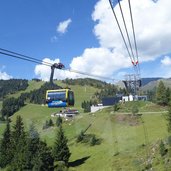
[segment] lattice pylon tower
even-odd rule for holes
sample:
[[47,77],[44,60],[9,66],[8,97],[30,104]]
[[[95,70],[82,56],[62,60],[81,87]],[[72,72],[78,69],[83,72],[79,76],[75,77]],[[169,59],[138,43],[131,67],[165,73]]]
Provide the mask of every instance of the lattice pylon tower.
[[133,96],[137,95],[139,90],[141,86],[141,81],[139,75],[135,74],[128,74],[126,75],[125,76],[125,80],[123,80],[125,86],[128,93],[129,94],[133,95]]

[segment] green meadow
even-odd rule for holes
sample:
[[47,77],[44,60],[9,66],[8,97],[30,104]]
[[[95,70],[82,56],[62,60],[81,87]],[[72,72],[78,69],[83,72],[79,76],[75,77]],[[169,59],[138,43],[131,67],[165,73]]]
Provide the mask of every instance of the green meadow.
[[[98,89],[92,87],[75,85],[70,87],[75,93],[75,104],[74,108],[78,109],[80,113],[70,120],[63,119],[63,128],[68,139],[68,143],[71,153],[69,164],[69,170],[74,171],[133,171],[141,171],[146,167],[147,163],[146,163],[149,158],[153,158],[153,162],[152,164],[156,171],[164,171],[166,168],[162,162],[159,153],[158,148],[153,148],[158,145],[161,139],[165,140],[168,137],[166,117],[167,108],[159,106],[150,102],[130,102],[119,105],[120,109],[116,112],[114,112],[114,107],[108,107],[93,113],[82,113],[81,104],[84,101],[90,100],[90,98]],[[52,117],[51,114],[58,112],[62,109],[49,108],[45,105],[30,104],[28,103],[12,116],[10,117],[12,126],[15,122],[17,115],[20,115],[23,119],[27,131],[32,123],[39,133],[41,138],[47,142],[49,146],[53,146],[57,130],[56,121],[57,117]],[[88,128],[85,133],[85,137],[90,137],[94,134],[99,143],[93,146],[90,145],[90,138],[82,142],[76,142],[77,138],[81,131],[85,130]],[[47,129],[42,129],[46,121],[51,118],[53,120],[54,126]],[[133,116],[131,113],[132,106],[136,104],[138,107],[139,111],[138,115]],[[37,83],[31,82],[27,91],[32,90],[41,86],[41,84],[36,87]],[[0,136],[5,128],[5,123],[0,123]],[[58,85],[67,86],[61,82],[58,82]],[[17,98],[18,94],[15,95]]]
[[[140,170],[145,167],[144,161],[146,160],[146,156],[151,154],[151,147],[162,139],[164,139],[168,136],[166,123],[165,116],[161,108],[161,113],[148,112],[147,114],[143,114],[140,118],[132,118],[132,115],[128,113],[116,112],[113,111],[113,107],[109,107],[95,113],[81,113],[77,115],[74,119],[68,120],[63,119],[63,127],[66,135],[68,139],[68,143],[70,150],[72,154],[70,158],[70,170],[86,171],[87,170],[110,170],[114,171],[121,170]],[[17,115],[21,115],[23,119],[25,125],[27,129],[32,122],[38,131],[40,135],[40,137],[44,140],[51,146],[53,145],[56,133],[58,128],[56,126],[48,128],[43,130],[42,128],[45,121],[51,118],[55,124],[56,118],[50,116],[57,109],[50,109],[46,106],[37,105],[33,104],[28,104],[13,116],[11,118],[13,124],[15,120]],[[76,138],[81,131],[86,129],[91,123],[90,128],[86,131],[85,135],[95,135],[98,140],[99,138],[100,143],[94,146],[90,146],[90,142],[78,143],[76,142]],[[148,105],[147,101],[144,105]]]

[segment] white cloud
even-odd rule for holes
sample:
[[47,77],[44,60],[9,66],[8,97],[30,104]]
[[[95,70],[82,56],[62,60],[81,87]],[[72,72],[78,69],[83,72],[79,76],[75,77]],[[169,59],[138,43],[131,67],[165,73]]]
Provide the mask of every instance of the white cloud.
[[[45,81],[49,81],[50,80],[51,68],[49,66],[38,64],[40,65],[36,65],[35,70],[35,75],[37,75],[39,79],[41,79]],[[53,79],[59,79],[57,80],[68,78],[77,78],[78,76],[78,74],[63,70],[57,69],[55,69],[54,75]],[[46,58],[42,60],[45,62],[53,64],[56,63],[59,63],[60,61],[60,59],[50,60],[52,59]]]
[[162,65],[165,66],[171,66],[171,58],[169,56],[165,56],[161,61]]
[[[146,61],[155,59],[161,55],[170,52],[171,46],[171,24],[170,20],[171,16],[171,12],[170,8],[171,2],[170,0],[163,0],[156,3],[150,0],[132,0],[131,2],[135,29],[139,54],[141,61]],[[124,53],[126,55],[125,47],[115,20],[107,0],[100,0],[95,7],[94,13],[92,15],[93,20],[97,22],[97,23],[94,29],[94,32],[98,39],[102,47],[110,48],[114,48],[118,49],[120,53]],[[123,10],[129,33],[132,34],[132,30],[129,11],[128,4],[127,0],[122,0],[121,3]],[[121,16],[118,4],[115,9],[119,21],[122,21]],[[124,28],[122,22],[120,27]],[[131,35],[131,41],[133,38]]]
[[9,75],[5,72],[0,71],[0,80],[8,80],[12,78],[13,77]]
[[6,67],[7,66],[3,65],[2,66],[0,69],[0,80],[8,80],[12,78],[13,78],[13,77],[9,75],[5,72],[3,71]]
[[[82,55],[73,59],[71,63],[71,68],[75,68],[81,71],[86,71],[90,73],[105,76],[112,76],[113,73],[122,69],[132,66],[120,33],[108,1],[104,0],[100,0],[95,6],[94,11],[92,14],[92,18],[96,23],[94,29],[94,33],[98,40],[100,44],[100,48],[86,48]],[[150,0],[132,0],[131,2],[134,22],[136,36],[139,55],[140,62],[145,62],[154,60],[161,56],[161,55],[169,53],[171,48],[171,24],[170,20],[171,16],[171,9],[170,11],[171,1],[169,0],[161,0],[156,3]],[[121,3],[131,40],[133,42],[132,28],[129,11],[128,0],[122,0]],[[120,10],[117,4],[114,9],[118,17],[118,21],[122,21]],[[134,43],[132,44],[134,52],[135,54]],[[123,29],[123,23],[120,23]]]
[[57,32],[62,33],[62,34],[66,32],[69,26],[72,21],[70,18],[66,20],[62,22],[61,21],[57,27]]
[[[115,50],[111,50],[106,48],[88,48],[90,49],[85,49],[84,53],[80,56],[73,59],[71,64],[70,65],[71,68],[76,70],[90,73],[94,75],[96,75],[104,77],[111,77],[114,72],[120,69],[120,66],[124,67],[128,67],[130,66],[129,61],[129,59],[124,57],[123,55],[119,53]],[[126,62],[123,62],[124,61]]]
[[[103,76],[111,77],[113,74],[117,75],[117,72],[124,72],[120,69],[130,68],[132,65],[121,36],[108,1],[106,0],[99,0],[95,6],[94,10],[92,14],[92,18],[95,23],[94,30],[94,34],[99,41],[100,47],[96,48],[86,48],[81,55],[74,57],[70,65],[71,69],[86,72],[92,74]],[[134,22],[136,36],[139,55],[140,63],[155,60],[162,55],[170,53],[171,45],[171,9],[170,11],[171,1],[169,0],[160,0],[155,3],[151,0],[131,0],[132,10]],[[128,0],[122,0],[121,3],[127,25],[128,31],[130,34],[131,41],[133,42],[132,30],[128,4]],[[58,31],[64,33],[69,25],[67,24],[71,22],[70,18],[64,22],[59,23]],[[123,21],[122,20],[118,5],[116,5],[114,9],[118,17],[118,21]],[[59,74],[54,77],[66,78],[66,74],[61,71],[55,71],[60,73]],[[50,71],[44,74],[46,75],[39,74],[43,78],[49,79]],[[67,73],[68,77],[74,78],[77,76],[73,73]],[[167,63],[166,58],[163,62]],[[123,22],[121,26],[123,29]],[[47,73],[49,73],[48,77]]]

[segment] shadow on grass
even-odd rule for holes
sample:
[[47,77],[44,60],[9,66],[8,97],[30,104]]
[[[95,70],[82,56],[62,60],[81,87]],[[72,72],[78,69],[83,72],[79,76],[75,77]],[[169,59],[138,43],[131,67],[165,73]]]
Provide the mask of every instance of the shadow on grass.
[[69,167],[74,167],[84,164],[86,160],[90,158],[90,156],[85,156],[87,157],[84,157],[80,159],[74,160],[76,161],[69,162]]

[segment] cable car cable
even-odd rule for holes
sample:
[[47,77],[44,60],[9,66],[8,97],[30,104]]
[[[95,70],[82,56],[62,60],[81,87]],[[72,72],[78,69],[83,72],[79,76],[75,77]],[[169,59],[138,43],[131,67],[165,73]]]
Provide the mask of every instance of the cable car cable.
[[4,51],[12,54],[21,56],[22,57],[27,58],[27,59],[36,61],[41,63],[44,62],[43,63],[48,65],[51,66],[52,64],[48,62],[43,61],[38,59],[24,55],[23,55],[19,53],[18,53],[8,50],[1,48],[0,49],[2,51]]
[[31,62],[39,64],[44,64],[42,65],[50,66],[48,65],[43,63],[43,60],[42,63],[37,61],[25,58],[15,55],[7,53],[1,52],[0,53],[0,54],[8,56],[15,58],[22,59],[20,60],[25,60]]
[[120,1],[121,0],[118,0],[118,2],[120,10],[122,17],[125,29],[128,41],[131,51],[132,56],[135,63],[135,58],[132,47],[130,39],[128,32],[128,30],[126,24],[125,19],[122,8]]
[[67,71],[72,72],[80,74],[89,76],[94,77],[95,77],[107,80],[113,80],[111,81],[117,80],[109,77],[105,77],[93,74],[90,74],[86,72],[83,72],[71,69],[68,68],[63,70],[69,70]]
[[139,83],[139,89],[141,87],[141,83],[142,81],[141,76],[141,72],[139,60],[139,56],[138,52],[137,43],[136,39],[135,30],[134,24],[132,11],[131,4],[130,0],[128,0],[130,15],[131,19],[132,31],[134,40],[134,44],[135,48],[136,56],[137,59],[136,64],[138,72],[137,77],[138,75],[138,80],[137,80]]
[[130,62],[132,62],[135,73],[138,75],[138,71],[139,73],[137,66],[136,62],[137,64],[135,57],[132,46],[130,39],[130,38],[126,24],[125,19],[122,8],[120,1],[121,0],[118,0],[118,2],[121,14],[124,25],[125,30],[127,37],[129,45],[133,60]]
[[[8,56],[19,59],[31,62],[38,64],[40,64],[50,67],[54,64],[51,63],[42,61],[38,59],[24,55],[8,50],[0,48],[1,51],[0,52],[0,54]],[[101,76],[88,73],[75,70],[67,68],[65,69],[59,69],[62,70],[66,71],[64,70],[71,72],[83,75],[85,75],[98,78],[108,80],[113,80],[111,81],[117,80],[109,77],[105,77]],[[5,52],[1,52],[2,51],[6,51]],[[55,68],[58,69],[60,68]],[[7,52],[9,53],[6,53]]]
[[117,17],[114,9],[112,4],[111,0],[109,0],[109,3],[113,13],[115,19],[118,27],[121,34],[121,36],[125,45],[126,49],[128,53],[128,55],[130,59],[133,66],[133,68],[136,74],[137,73],[138,73],[136,65],[131,56],[130,52],[128,48],[128,46],[126,42],[125,38],[120,25]]
[[129,5],[129,9],[131,18],[132,29],[133,33],[134,42],[136,53],[137,60],[138,64],[136,65],[138,65],[139,73],[140,75],[140,70],[139,61],[139,57],[137,45],[135,33],[134,25],[132,11],[131,4],[130,0],[128,0]]
[[119,29],[121,35],[123,40],[128,53],[129,58],[130,56],[131,61],[133,61],[133,60],[129,51],[126,41],[124,37],[124,35],[120,26],[118,19],[114,10],[113,7],[111,0],[109,0],[109,3],[113,13],[115,19]]

